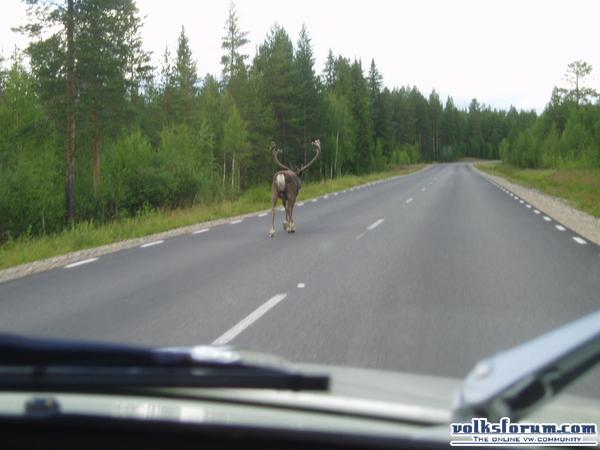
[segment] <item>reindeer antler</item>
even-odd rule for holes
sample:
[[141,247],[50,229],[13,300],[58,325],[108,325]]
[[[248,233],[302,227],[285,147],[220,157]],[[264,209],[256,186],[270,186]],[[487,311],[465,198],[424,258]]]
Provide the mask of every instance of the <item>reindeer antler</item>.
[[280,162],[277,155],[283,151],[279,150],[276,145],[273,141],[271,144],[271,151],[274,162],[280,167],[286,170],[292,170]]
[[313,164],[318,158],[320,154],[321,147],[320,146],[320,140],[316,139],[318,140],[313,141],[312,144],[315,150],[315,155],[311,161],[305,165],[301,167],[298,171],[299,176]]

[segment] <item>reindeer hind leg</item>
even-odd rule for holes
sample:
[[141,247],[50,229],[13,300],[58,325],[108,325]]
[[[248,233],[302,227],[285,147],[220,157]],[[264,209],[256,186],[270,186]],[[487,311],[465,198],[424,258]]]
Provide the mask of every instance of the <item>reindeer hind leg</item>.
[[289,231],[289,227],[290,223],[289,220],[288,207],[289,203],[284,197],[282,200],[284,208],[285,213],[284,214],[283,227],[284,231]]
[[295,224],[293,220],[293,211],[295,204],[295,196],[294,198],[290,198],[288,201],[288,209],[289,211],[288,216],[289,224],[288,229],[288,233],[295,233]]
[[274,226],[275,220],[275,209],[277,201],[277,194],[273,194],[272,199],[272,226],[269,232],[269,237],[274,237],[275,233],[275,224]]

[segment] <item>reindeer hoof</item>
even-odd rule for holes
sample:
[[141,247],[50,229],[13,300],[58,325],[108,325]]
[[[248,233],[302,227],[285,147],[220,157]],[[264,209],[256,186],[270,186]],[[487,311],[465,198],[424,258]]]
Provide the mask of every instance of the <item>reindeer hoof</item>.
[[269,232],[269,237],[272,238],[275,236],[275,230],[273,229],[272,228]]
[[288,229],[288,233],[295,233],[295,225],[296,224],[292,223],[290,225],[289,223]]

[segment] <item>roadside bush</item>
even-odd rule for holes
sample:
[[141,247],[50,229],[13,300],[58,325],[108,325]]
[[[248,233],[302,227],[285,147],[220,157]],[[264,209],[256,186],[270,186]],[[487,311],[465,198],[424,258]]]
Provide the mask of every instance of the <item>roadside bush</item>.
[[196,201],[207,197],[213,186],[211,176],[213,172],[211,168],[212,160],[212,136],[207,126],[202,125],[195,133],[185,125],[179,125],[162,130],[161,140],[158,150],[159,165],[171,182],[167,202],[169,206],[182,206],[192,204]]
[[174,182],[161,168],[157,154],[153,151],[149,142],[139,131],[134,131],[109,146],[105,162],[106,172],[101,194],[105,208],[109,215],[117,218],[133,215],[146,204],[155,207],[159,207],[165,204],[169,197],[169,193],[174,190]]

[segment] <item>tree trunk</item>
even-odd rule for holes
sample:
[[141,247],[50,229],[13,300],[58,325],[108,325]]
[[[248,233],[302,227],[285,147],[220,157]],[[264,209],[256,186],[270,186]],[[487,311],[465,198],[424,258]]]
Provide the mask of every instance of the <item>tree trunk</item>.
[[67,47],[66,82],[67,97],[66,101],[67,117],[67,130],[66,171],[66,220],[69,225],[74,221],[75,208],[75,157],[76,149],[75,145],[76,129],[75,106],[76,88],[75,84],[74,63],[75,59],[74,50],[74,0],[68,0],[67,5]]
[[234,191],[234,187],[235,175],[234,177],[235,171],[235,153],[234,151],[232,158],[231,174],[232,176],[231,184],[232,192]]
[[92,112],[92,120],[93,136],[92,140],[93,150],[93,183],[94,195],[97,196],[100,183],[100,163],[99,148],[100,142],[99,142],[97,118],[97,112],[95,106]]
[[223,170],[222,187],[224,191],[226,176],[226,155],[224,151],[223,158]]
[[337,176],[338,176],[337,167],[338,154],[339,142],[339,129],[336,134],[336,145],[334,163],[334,171],[336,175]]

